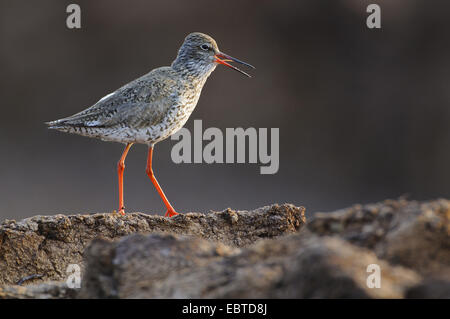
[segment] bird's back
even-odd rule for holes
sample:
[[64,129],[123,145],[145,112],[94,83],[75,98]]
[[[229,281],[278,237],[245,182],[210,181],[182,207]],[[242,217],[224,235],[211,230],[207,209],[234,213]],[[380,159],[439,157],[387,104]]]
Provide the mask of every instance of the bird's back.
[[72,116],[47,123],[51,129],[97,138],[104,140],[128,143],[132,142],[150,144],[167,137],[166,134],[173,131],[178,122],[184,124],[197,102],[201,89],[193,85],[170,67],[160,67],[125,85],[112,93],[105,96],[92,106]]

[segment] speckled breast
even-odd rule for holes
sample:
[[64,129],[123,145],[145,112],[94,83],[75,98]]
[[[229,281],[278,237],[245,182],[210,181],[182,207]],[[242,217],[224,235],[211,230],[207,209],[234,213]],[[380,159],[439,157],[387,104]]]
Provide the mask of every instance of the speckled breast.
[[149,127],[138,129],[134,134],[134,142],[145,144],[154,144],[167,138],[175,133],[182,128],[189,118],[196,106],[200,96],[200,92],[192,92],[192,91],[185,94],[178,99],[177,103],[170,107],[160,123]]

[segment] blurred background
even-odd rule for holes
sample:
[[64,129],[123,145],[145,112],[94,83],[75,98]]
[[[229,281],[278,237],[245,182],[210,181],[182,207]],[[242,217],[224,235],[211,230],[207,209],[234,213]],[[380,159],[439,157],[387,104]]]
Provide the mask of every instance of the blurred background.
[[[259,175],[259,164],[174,164],[169,155],[175,142],[169,139],[155,146],[154,170],[169,199],[179,212],[256,208],[266,204],[287,202],[305,206],[308,213],[338,209],[356,203],[367,203],[409,194],[410,198],[420,200],[450,196],[450,28],[448,21],[450,5],[449,1],[402,0],[256,1],[148,1],[142,0],[50,1],[0,0],[0,146],[0,220],[27,217],[39,214],[107,212],[117,208],[117,184],[116,165],[124,146],[48,130],[43,122],[73,114],[93,104],[101,97],[156,67],[170,65],[186,35],[194,30],[206,33],[216,38],[221,50],[256,66],[252,80],[219,66],[207,82],[199,102],[186,127],[192,129],[194,119],[202,119],[205,127],[280,127],[280,169],[276,175]],[[125,202],[127,210],[161,214],[165,212],[163,204],[145,173],[147,147],[139,145],[133,147],[127,159],[125,174]],[[371,2],[381,5],[382,30],[366,28],[366,8]],[[68,29],[66,7],[73,2],[81,6],[81,29]]]

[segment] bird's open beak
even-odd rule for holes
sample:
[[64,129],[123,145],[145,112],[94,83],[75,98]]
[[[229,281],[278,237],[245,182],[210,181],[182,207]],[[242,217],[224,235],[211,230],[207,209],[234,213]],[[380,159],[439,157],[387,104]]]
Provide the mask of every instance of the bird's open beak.
[[234,62],[239,63],[251,68],[256,69],[253,66],[245,62],[241,61],[226,54],[220,52],[214,55],[215,59],[214,63],[215,62],[221,64],[233,69],[234,70],[239,72],[244,75],[248,77],[252,77],[250,75],[234,66],[226,62]]

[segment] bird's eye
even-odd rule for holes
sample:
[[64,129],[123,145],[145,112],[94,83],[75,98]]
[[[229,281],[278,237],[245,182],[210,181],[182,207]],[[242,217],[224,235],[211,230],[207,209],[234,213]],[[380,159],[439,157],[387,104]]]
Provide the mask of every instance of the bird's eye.
[[202,44],[204,45],[201,45],[201,49],[206,50],[204,51],[210,50],[210,46],[206,44]]

